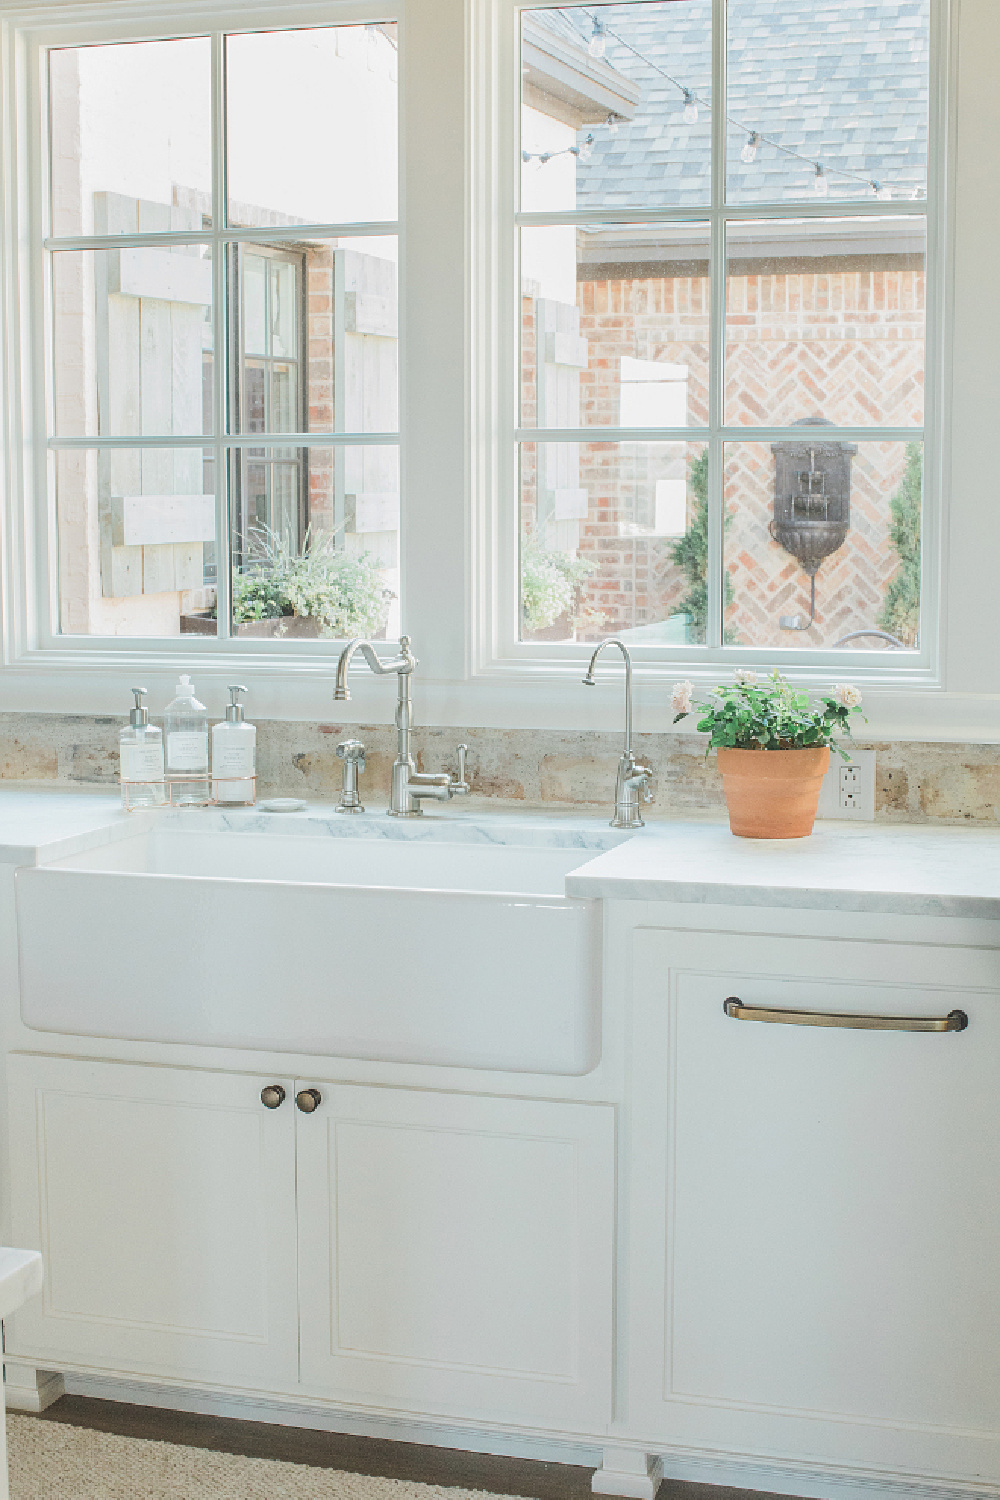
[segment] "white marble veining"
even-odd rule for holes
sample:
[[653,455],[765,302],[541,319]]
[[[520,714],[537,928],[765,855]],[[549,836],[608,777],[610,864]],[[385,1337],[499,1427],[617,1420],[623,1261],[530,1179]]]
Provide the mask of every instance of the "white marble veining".
[[567,876],[567,895],[592,898],[834,910],[905,915],[1000,918],[1000,833],[985,829],[919,825],[879,825],[819,821],[812,836],[801,840],[753,840],[734,837],[723,822],[664,823],[650,827],[623,846],[604,853]]
[[976,827],[820,822],[810,839],[767,841],[734,838],[723,820],[653,822],[631,836],[609,829],[606,819],[517,808],[462,806],[410,821],[386,818],[384,808],[373,807],[358,817],[342,817],[329,805],[311,805],[297,814],[269,814],[256,809],[170,809],[123,815],[116,798],[85,793],[46,793],[2,789],[0,793],[0,863],[35,864],[80,853],[151,827],[303,837],[448,843],[594,851],[595,857],[566,877],[566,894],[573,897],[873,912],[902,915],[1000,917],[1000,831]]
[[507,812],[472,807],[405,820],[386,817],[384,807],[373,807],[359,816],[346,817],[337,813],[332,805],[312,805],[297,813],[268,813],[258,809],[178,808],[122,813],[117,797],[85,793],[54,793],[0,789],[0,863],[32,864],[79,853],[153,827],[300,837],[430,842],[607,851],[628,836],[608,828],[606,819],[521,811]]

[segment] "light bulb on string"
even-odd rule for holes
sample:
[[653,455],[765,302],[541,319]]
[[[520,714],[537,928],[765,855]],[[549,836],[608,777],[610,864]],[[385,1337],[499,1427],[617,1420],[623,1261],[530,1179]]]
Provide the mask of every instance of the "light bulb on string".
[[606,49],[606,35],[603,23],[595,15],[592,19],[593,29],[588,45],[589,56],[594,59],[600,59],[604,57]]
[[820,197],[827,197],[829,192],[829,183],[822,165],[818,163],[815,166],[815,172],[813,184],[815,193]]
[[614,113],[609,113],[605,122],[605,126],[610,136],[617,136],[619,125],[618,117]]
[[699,114],[697,101],[690,90],[684,89],[684,96],[683,119],[686,124],[696,124]]
[[741,158],[742,162],[748,165],[752,164],[756,158],[759,141],[759,137],[758,132],[752,131],[743,146],[741,152]]
[[883,201],[891,199],[891,189],[880,182],[876,180],[872,180],[870,185],[875,195],[876,199]]
[[578,159],[583,162],[589,161],[592,155],[592,149],[594,138],[591,133],[582,141],[577,149]]

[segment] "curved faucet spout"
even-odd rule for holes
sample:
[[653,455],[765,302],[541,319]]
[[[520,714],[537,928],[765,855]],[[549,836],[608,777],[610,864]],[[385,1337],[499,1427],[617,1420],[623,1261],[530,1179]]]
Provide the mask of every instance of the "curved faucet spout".
[[631,756],[632,722],[632,666],[630,654],[624,642],[618,638],[608,638],[600,643],[595,649],[583,681],[585,685],[591,686],[595,685],[594,668],[600,654],[607,646],[617,646],[623,655],[625,666],[625,737],[624,752],[626,756]]
[[400,674],[409,676],[418,664],[411,651],[409,636],[401,636],[400,641],[400,653],[398,657],[384,662],[379,658],[372,643],[365,638],[356,638],[347,644],[338,659],[334,701],[349,701],[351,696],[347,684],[347,678],[355,654],[360,651],[373,673],[380,675]]

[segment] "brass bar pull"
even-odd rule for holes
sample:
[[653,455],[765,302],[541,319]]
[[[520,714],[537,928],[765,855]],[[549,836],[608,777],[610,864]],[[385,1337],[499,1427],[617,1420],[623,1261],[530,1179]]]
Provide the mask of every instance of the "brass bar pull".
[[842,1028],[920,1032],[957,1032],[966,1029],[969,1023],[967,1013],[957,1009],[942,1017],[902,1016],[879,1014],[860,1014],[825,1012],[746,1005],[737,997],[731,996],[724,1001],[723,1010],[728,1017],[738,1020]]

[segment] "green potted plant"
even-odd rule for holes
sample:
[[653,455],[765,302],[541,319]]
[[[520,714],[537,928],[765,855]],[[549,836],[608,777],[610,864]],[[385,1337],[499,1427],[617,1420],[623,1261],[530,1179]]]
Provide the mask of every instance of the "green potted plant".
[[[851,717],[860,713],[861,693],[852,684],[838,684],[829,695],[814,695],[794,687],[776,670],[761,682],[754,671],[737,671],[734,684],[718,687],[702,705],[697,730],[710,735],[707,750],[716,749],[725,792],[731,830],[737,836],[757,838],[792,838],[808,836],[813,829],[823,776],[828,766],[831,746],[846,760],[850,758],[837,741],[840,736],[851,737]],[[694,711],[693,684],[685,680],[673,688],[674,724]]]
[[300,555],[293,554],[280,536],[263,528],[252,537],[255,554],[248,568],[233,578],[232,619],[240,635],[292,635],[343,639],[357,634],[376,636],[384,629],[392,592],[384,587],[379,561],[367,552],[352,556],[336,548],[329,533],[307,534]]

